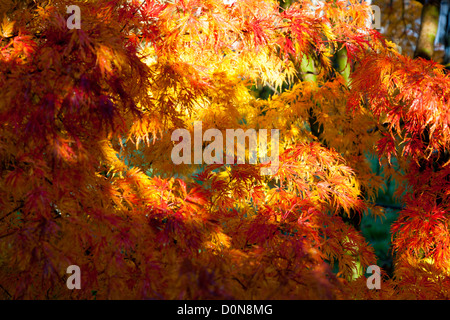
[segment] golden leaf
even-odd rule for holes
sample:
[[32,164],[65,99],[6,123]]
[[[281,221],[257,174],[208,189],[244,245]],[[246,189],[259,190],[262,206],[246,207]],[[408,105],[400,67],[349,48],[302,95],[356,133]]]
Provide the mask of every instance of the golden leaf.
[[1,26],[1,36],[7,38],[12,36],[13,32],[14,25],[15,21],[9,21],[9,20],[5,15]]

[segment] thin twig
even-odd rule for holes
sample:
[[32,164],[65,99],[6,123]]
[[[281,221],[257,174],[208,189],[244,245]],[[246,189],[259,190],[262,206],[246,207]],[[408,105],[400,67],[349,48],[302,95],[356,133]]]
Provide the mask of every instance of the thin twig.
[[403,209],[404,207],[403,205],[385,204],[375,203],[375,206],[384,207],[382,208],[397,209]]
[[10,215],[23,207],[23,204],[19,205],[19,206],[15,208],[11,211],[2,217],[0,218],[0,222]]
[[131,17],[125,24],[120,31],[121,33],[124,29],[128,24],[128,23],[136,14],[141,8],[145,3],[146,5],[146,0],[144,0],[142,3],[133,14]]

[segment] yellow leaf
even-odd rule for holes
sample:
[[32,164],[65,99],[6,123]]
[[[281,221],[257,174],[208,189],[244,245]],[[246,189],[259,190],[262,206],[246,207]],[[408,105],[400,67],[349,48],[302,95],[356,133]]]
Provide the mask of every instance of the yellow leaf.
[[15,21],[9,21],[9,19],[5,16],[4,16],[2,25],[1,26],[1,35],[6,38],[11,37],[13,33],[13,29]]

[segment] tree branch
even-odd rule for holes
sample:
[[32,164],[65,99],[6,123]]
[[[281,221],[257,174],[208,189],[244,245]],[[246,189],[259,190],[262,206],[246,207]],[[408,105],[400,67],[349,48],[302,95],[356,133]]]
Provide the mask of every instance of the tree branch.
[[23,207],[23,204],[20,205],[12,210],[13,211],[8,212],[7,214],[0,218],[0,222],[10,215]]

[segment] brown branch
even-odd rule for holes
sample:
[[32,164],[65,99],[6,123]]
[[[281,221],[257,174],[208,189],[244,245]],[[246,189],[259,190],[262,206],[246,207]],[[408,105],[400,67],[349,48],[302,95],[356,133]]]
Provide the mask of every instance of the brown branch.
[[136,14],[141,8],[145,3],[146,5],[146,0],[144,0],[142,3],[136,10],[133,14],[132,16],[125,24],[121,29],[120,31],[121,33],[124,29],[128,24],[128,23]]
[[11,232],[0,236],[0,240],[1,239],[14,234],[17,230],[12,232]]
[[404,207],[403,205],[387,204],[375,203],[375,206],[386,208],[393,209],[403,209]]
[[0,222],[10,215],[23,207],[23,204],[20,205],[12,210],[13,211],[8,212],[7,214],[0,218]]
[[10,298],[12,299],[12,295],[0,284],[0,287],[9,297]]
[[237,277],[233,277],[232,279],[237,281],[242,287],[244,290],[247,290],[247,288]]

